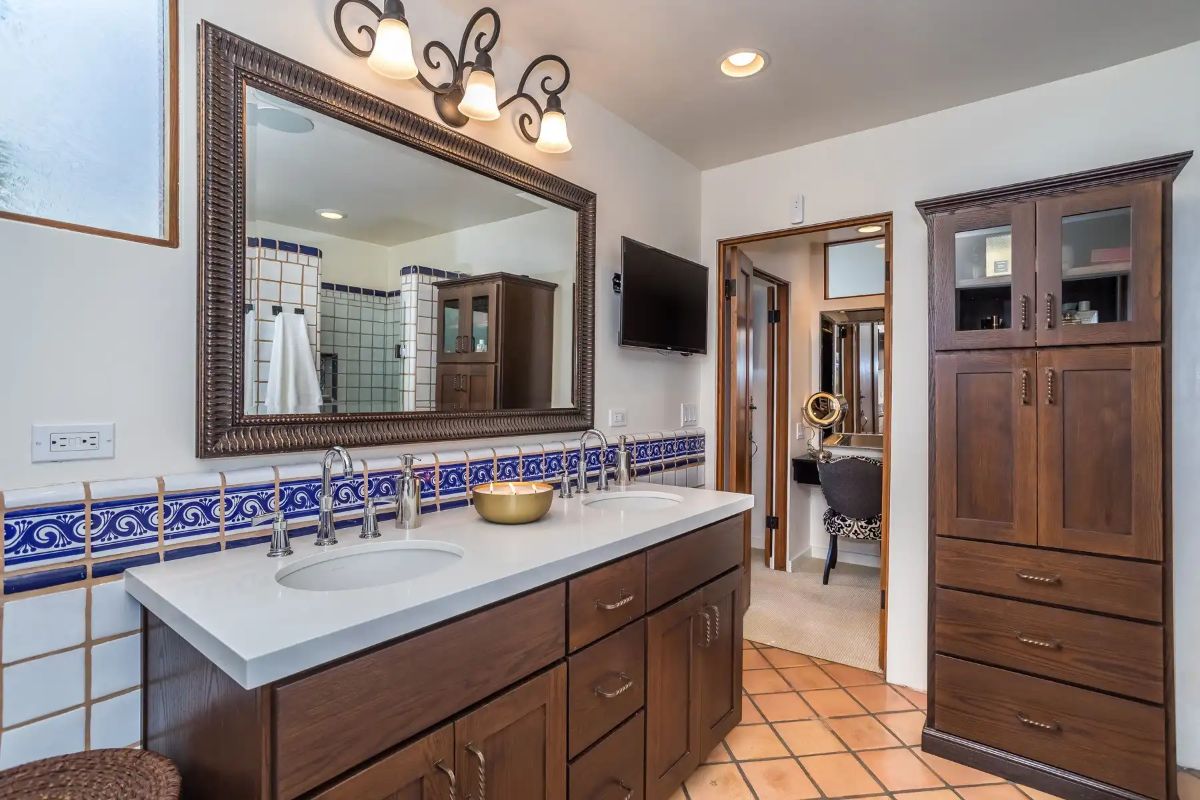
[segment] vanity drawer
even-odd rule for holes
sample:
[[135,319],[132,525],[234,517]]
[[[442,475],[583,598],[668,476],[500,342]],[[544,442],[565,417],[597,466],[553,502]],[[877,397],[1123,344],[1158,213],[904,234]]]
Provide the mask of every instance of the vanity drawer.
[[615,800],[642,800],[644,796],[644,739],[645,735],[644,712],[640,712],[571,764],[569,770],[569,800],[599,800],[603,798]]
[[568,622],[570,651],[575,651],[599,639],[644,614],[646,609],[646,554],[644,552],[568,580],[569,618]]
[[937,651],[1158,703],[1164,700],[1163,631],[1162,626],[1123,620],[941,588],[937,590],[935,632]]
[[647,610],[653,610],[691,591],[728,570],[743,563],[743,514],[737,515],[665,543],[648,551],[646,568],[647,582]]
[[294,680],[272,688],[275,725],[273,770],[277,799],[291,800],[518,681],[565,656],[565,584],[559,583]]
[[1156,622],[1162,622],[1163,604],[1161,565],[1078,554],[942,537],[936,537],[936,584],[941,586],[1002,595]]
[[1165,716],[1162,708],[944,656],[937,656],[935,670],[934,719],[937,730],[987,745],[1161,800],[1166,792]]
[[617,633],[571,656],[568,661],[568,750],[571,757],[576,756],[619,723],[644,705],[645,695],[645,621],[640,619]]

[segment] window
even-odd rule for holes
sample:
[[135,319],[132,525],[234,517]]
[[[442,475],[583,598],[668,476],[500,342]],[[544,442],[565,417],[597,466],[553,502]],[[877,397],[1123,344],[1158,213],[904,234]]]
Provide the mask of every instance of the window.
[[177,191],[176,96],[176,0],[110,0],[80,3],[75,0],[0,0],[0,165],[0,217],[171,246],[176,244]]
[[883,237],[870,239],[825,244],[825,257],[826,299],[866,296],[884,293],[885,273],[885,254]]

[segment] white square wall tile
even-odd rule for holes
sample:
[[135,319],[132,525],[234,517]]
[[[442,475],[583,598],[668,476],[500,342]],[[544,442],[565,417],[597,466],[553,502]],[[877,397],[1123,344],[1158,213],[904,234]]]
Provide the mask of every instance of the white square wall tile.
[[90,749],[126,747],[141,741],[141,691],[137,690],[94,704],[91,709],[90,730]]
[[137,686],[141,680],[141,634],[136,634],[93,646],[91,650],[91,698],[96,699]]
[[83,750],[84,740],[85,710],[81,708],[65,714],[54,716],[29,725],[5,731],[0,738],[0,769],[5,769],[35,760]]
[[119,580],[93,586],[91,610],[92,636],[95,640],[137,630],[141,622],[140,605],[126,592],[122,581]]
[[75,589],[4,603],[3,660],[7,663],[82,644],[85,636],[85,624],[86,589]]
[[80,648],[71,651],[29,661],[5,668],[3,672],[3,723],[6,727],[83,703],[84,695],[84,650]]

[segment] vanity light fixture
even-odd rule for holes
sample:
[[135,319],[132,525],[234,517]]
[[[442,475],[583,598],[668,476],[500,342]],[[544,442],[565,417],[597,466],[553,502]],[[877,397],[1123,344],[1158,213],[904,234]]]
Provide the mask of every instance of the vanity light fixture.
[[883,230],[882,225],[876,224],[863,225],[857,229],[857,233],[868,234],[876,233]]
[[318,209],[316,213],[322,218],[335,221],[344,220],[347,216],[344,212],[334,209]]
[[721,71],[728,77],[739,78],[744,78],[752,76],[763,70],[769,61],[765,52],[751,48],[740,48],[725,55],[720,64]]
[[[382,11],[370,0],[338,0],[334,10],[334,27],[342,43],[349,52],[367,60],[372,69],[387,77],[403,80],[415,78],[434,95],[434,105],[439,117],[451,127],[462,127],[472,120],[493,121],[501,117],[501,110],[518,99],[528,100],[536,113],[538,124],[536,133],[531,130],[534,119],[533,113],[523,112],[516,118],[520,134],[540,151],[548,153],[564,153],[572,149],[560,96],[570,81],[570,71],[565,61],[557,55],[541,55],[526,68],[515,94],[502,102],[498,102],[491,52],[498,41],[501,23],[498,13],[490,7],[483,7],[473,15],[465,28],[456,54],[443,42],[434,39],[421,48],[422,59],[431,70],[449,70],[448,80],[436,84],[423,75],[414,57],[411,33],[401,0],[385,0]],[[369,10],[379,21],[377,29],[361,24],[356,30],[369,40],[369,48],[360,48],[348,36],[342,19],[345,8],[350,5],[359,5]],[[556,85],[553,72],[540,78],[539,86],[547,98],[544,108],[525,88],[536,68],[545,65],[559,65],[564,75]],[[474,54],[468,59],[467,48],[473,48]]]

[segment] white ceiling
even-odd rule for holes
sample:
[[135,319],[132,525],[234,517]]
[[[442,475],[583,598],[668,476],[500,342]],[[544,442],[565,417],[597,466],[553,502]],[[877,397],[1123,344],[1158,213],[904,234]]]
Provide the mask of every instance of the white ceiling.
[[[1200,0],[651,0],[609,0],[563,4],[563,0],[497,0],[494,4],[503,19],[501,44],[527,54],[557,53],[569,60],[573,82],[563,99],[569,118],[571,89],[581,90],[699,167],[708,168],[908,118],[1094,70],[1200,40]],[[771,59],[766,70],[751,79],[724,78],[717,67],[722,56],[744,46],[764,49]],[[459,31],[421,30],[419,8],[411,8],[410,18],[418,46],[433,38],[458,41]],[[447,0],[466,17],[479,6],[478,0]],[[513,89],[520,75],[497,75],[502,95]]]

